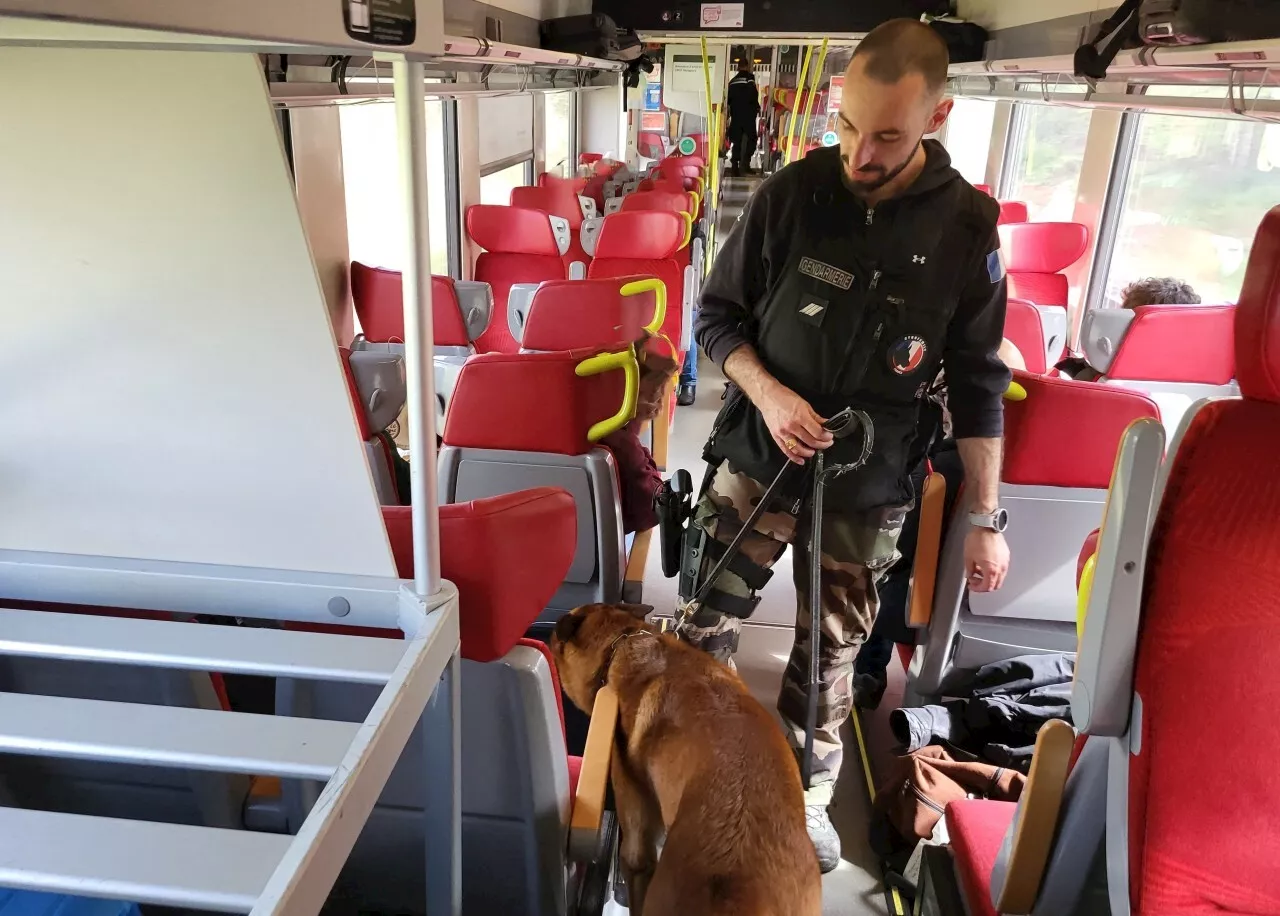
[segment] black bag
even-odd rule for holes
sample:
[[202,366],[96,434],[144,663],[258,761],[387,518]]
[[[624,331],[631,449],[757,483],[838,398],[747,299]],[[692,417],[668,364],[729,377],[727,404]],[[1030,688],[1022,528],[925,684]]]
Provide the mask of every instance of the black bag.
[[640,57],[642,45],[633,29],[620,30],[612,18],[602,13],[594,13],[544,20],[539,24],[540,44],[543,49],[576,54],[610,60],[631,61]]
[[988,36],[987,30],[973,22],[934,19],[929,24],[947,44],[950,63],[954,64],[980,61],[984,59],[985,46]]
[[1143,42],[1149,45],[1168,46],[1265,39],[1280,37],[1280,3],[1275,0],[1141,0],[1139,12],[1139,34]]

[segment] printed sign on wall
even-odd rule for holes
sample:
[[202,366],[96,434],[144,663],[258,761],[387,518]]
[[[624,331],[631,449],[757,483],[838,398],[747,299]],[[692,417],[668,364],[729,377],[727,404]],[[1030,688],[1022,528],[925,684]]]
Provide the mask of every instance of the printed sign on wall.
[[745,8],[745,3],[702,3],[701,8],[700,23],[703,28],[743,28],[744,24]]
[[845,77],[843,76],[833,76],[830,80],[830,84],[827,102],[827,114],[833,114],[839,111],[841,103]]

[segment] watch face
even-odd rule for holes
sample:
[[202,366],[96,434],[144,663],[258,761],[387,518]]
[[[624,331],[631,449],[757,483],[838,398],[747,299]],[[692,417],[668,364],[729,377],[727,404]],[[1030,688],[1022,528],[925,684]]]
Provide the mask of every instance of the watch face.
[[1005,531],[1008,525],[1008,511],[1002,508],[998,510],[993,516],[993,527],[997,532],[1001,532]]

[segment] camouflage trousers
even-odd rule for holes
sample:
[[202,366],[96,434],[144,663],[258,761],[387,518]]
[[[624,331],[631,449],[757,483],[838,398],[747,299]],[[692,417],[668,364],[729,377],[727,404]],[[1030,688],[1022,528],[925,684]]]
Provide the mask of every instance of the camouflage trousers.
[[[871,630],[878,612],[877,581],[897,559],[896,547],[906,508],[850,514],[840,514],[828,501],[823,511],[820,580],[821,599],[819,653],[820,686],[810,789],[806,794],[806,805],[829,805],[843,755],[840,730],[852,710],[854,662],[859,648]],[[811,518],[806,499],[797,515],[789,504],[764,513],[741,544],[741,555],[760,567],[770,568],[790,545],[793,550],[793,576],[798,599],[795,636],[777,705],[790,744],[800,759],[804,749],[809,667]],[[723,545],[732,541],[767,487],[732,469],[725,462],[717,469],[711,484],[695,508],[695,523]],[[681,637],[729,663],[743,620],[704,606],[692,617],[683,606],[677,610],[676,630]],[[743,579],[726,568],[714,587],[730,595],[747,598],[752,592]],[[715,560],[704,556],[702,575],[709,575]]]

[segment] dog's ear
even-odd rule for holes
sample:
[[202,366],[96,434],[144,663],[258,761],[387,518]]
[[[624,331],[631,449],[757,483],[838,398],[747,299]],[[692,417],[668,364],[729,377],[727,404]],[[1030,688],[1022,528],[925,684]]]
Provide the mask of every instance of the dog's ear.
[[553,634],[564,644],[572,642],[583,622],[585,616],[576,612],[570,612],[561,617],[557,622]]
[[645,621],[654,610],[653,606],[641,604],[621,603],[616,607],[627,612],[641,621]]

